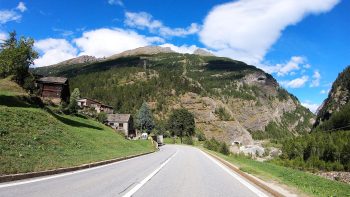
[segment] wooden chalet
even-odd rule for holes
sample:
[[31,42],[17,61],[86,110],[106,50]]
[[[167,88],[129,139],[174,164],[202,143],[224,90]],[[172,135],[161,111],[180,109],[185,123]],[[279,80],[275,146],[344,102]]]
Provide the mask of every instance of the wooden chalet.
[[69,83],[67,78],[59,77],[44,77],[39,79],[36,82],[37,86],[39,89],[39,96],[43,98],[44,99],[48,99],[57,104],[58,104],[63,101],[68,103],[70,95],[69,87]]
[[88,98],[82,98],[77,101],[78,106],[82,109],[87,108],[91,108],[98,113],[104,112],[108,114],[112,114],[113,112],[113,107],[106,105],[98,101]]

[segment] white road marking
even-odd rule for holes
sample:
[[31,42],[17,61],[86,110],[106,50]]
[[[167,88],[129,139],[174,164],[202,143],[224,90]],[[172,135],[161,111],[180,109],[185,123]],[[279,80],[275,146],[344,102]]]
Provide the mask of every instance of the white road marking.
[[156,169],[150,174],[140,182],[133,188],[127,192],[127,193],[122,196],[125,197],[130,197],[135,193],[146,183],[156,174],[177,154],[178,150],[170,157]]
[[221,163],[206,153],[201,150],[200,150],[204,155],[212,161],[219,166],[229,174],[236,179],[245,186],[257,195],[257,196],[262,197],[268,197],[267,195],[245,180],[238,175],[233,172],[233,171],[229,169]]
[[65,176],[72,175],[80,173],[98,169],[100,168],[107,167],[112,165],[116,165],[124,162],[129,161],[133,159],[139,158],[140,157],[135,157],[133,158],[132,158],[116,162],[100,166],[98,166],[81,170],[64,173],[55,175],[50,175],[46,177],[40,178],[35,178],[30,180],[18,181],[9,183],[1,184],[0,183],[0,188],[2,188],[14,186],[26,184],[33,183],[41,181],[48,180],[56,178],[64,177]]

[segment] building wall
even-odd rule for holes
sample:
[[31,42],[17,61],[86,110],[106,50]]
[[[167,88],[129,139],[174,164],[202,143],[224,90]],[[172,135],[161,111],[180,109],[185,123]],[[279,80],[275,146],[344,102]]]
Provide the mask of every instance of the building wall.
[[[108,125],[117,130],[123,131],[123,132],[127,137],[129,133],[128,130],[129,128],[128,123],[123,123],[111,122],[109,123],[108,124]],[[121,127],[119,127],[119,123],[120,124],[124,125]]]
[[109,114],[113,114],[113,109],[105,107],[101,107],[101,111],[106,113]]
[[43,84],[42,87],[41,96],[44,97],[57,98],[61,98],[61,94],[62,90],[63,89],[61,85],[49,84]]
[[53,98],[60,99],[67,102],[69,99],[70,94],[69,90],[69,86],[65,84],[64,85],[60,84],[50,84],[46,83],[44,84],[40,84],[40,96],[44,98]]
[[123,129],[126,134],[129,135],[129,124],[127,123],[123,123]]

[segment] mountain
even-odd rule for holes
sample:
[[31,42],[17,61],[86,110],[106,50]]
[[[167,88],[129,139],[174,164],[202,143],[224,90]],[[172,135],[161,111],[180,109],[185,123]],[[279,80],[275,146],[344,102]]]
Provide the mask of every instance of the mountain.
[[196,55],[207,56],[215,56],[213,54],[203,49],[197,48],[199,49],[197,49],[192,53]]
[[169,47],[151,46],[144,46],[146,47],[141,47],[134,49],[125,51],[121,53],[108,57],[108,59],[114,59],[122,57],[132,56],[139,55],[151,55],[161,53],[174,53],[174,51]]
[[92,56],[83,55],[81,56],[67,60],[54,65],[53,66],[70,65],[74,64],[91,63],[99,60],[96,57]]
[[337,78],[333,84],[330,92],[329,93],[327,99],[323,103],[318,110],[315,126],[319,126],[325,129],[335,129],[342,128],[340,129],[350,128],[350,87],[350,65],[339,74]]
[[231,144],[235,141],[239,141],[244,144],[253,144],[253,139],[278,138],[300,134],[310,131],[313,123],[313,114],[301,105],[297,98],[282,88],[272,76],[257,68],[239,61],[220,57],[191,54],[180,54],[164,48],[154,47],[150,52],[148,47],[125,52],[116,56],[98,62],[75,64],[68,66],[52,66],[33,69],[34,73],[43,75],[64,76],[69,78],[71,89],[79,88],[82,96],[100,100],[114,107],[120,113],[136,113],[143,101],[147,101],[154,113],[157,120],[164,121],[168,116],[172,109],[183,107],[192,112],[195,116],[197,128],[204,132],[208,138],[214,137],[217,139]]

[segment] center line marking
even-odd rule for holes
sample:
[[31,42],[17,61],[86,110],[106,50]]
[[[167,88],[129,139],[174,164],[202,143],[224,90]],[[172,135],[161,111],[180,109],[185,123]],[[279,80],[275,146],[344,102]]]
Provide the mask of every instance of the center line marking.
[[126,193],[126,194],[122,196],[124,197],[130,197],[135,193],[146,183],[155,175],[172,159],[177,154],[178,150],[174,153],[174,154],[163,163],[156,169],[144,179],[140,182],[133,188]]

